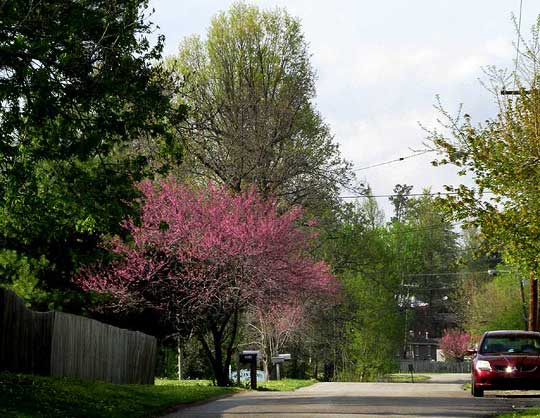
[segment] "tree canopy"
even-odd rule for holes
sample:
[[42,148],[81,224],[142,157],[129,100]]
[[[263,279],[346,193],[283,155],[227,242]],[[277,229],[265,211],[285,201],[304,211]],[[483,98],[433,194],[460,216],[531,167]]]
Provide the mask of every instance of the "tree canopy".
[[174,86],[166,72],[155,64],[161,54],[163,37],[153,47],[146,38],[154,28],[143,13],[148,1],[142,0],[34,2],[15,0],[0,4],[0,257],[30,268],[34,283],[39,279],[49,289],[69,287],[69,277],[81,262],[95,256],[100,235],[118,231],[119,221],[132,210],[131,203],[136,194],[132,183],[148,174],[145,154],[126,152],[138,138],[150,136],[167,150],[172,143],[165,123],[182,117],[183,109],[171,109],[170,94]]
[[337,285],[326,264],[312,260],[308,252],[312,234],[295,224],[302,212],[296,208],[279,215],[275,202],[263,199],[253,189],[234,195],[223,186],[208,185],[204,190],[197,191],[180,184],[170,177],[156,186],[148,181],[141,183],[140,189],[144,196],[140,223],[130,219],[124,225],[132,238],[129,242],[116,239],[111,242],[111,251],[119,258],[110,266],[90,266],[78,279],[85,289],[113,294],[116,309],[153,310],[168,324],[172,332],[181,333],[194,332],[201,343],[212,365],[217,382],[221,385],[228,385],[228,368],[236,341],[240,316],[249,307],[268,308],[290,298],[309,299],[310,294],[335,293]]
[[219,181],[237,192],[253,185],[266,196],[273,196],[291,203],[300,203],[306,206],[318,206],[323,201],[336,196],[341,186],[348,183],[351,177],[348,164],[343,160],[327,126],[314,107],[315,85],[315,73],[310,61],[308,47],[301,30],[300,22],[281,9],[269,11],[240,2],[233,5],[228,11],[217,14],[211,21],[206,40],[193,35],[181,43],[178,55],[168,61],[169,67],[181,76],[184,82],[179,101],[190,106],[188,119],[177,127],[189,152],[187,158],[189,173]]
[[[496,251],[504,249],[509,261],[523,265],[536,274],[540,273],[540,180],[538,168],[540,141],[539,121],[540,115],[540,81],[538,65],[540,46],[537,24],[533,29],[532,39],[520,50],[517,71],[511,74],[494,68],[489,68],[487,86],[493,94],[498,106],[498,114],[481,123],[475,123],[471,115],[459,113],[455,117],[439,107],[446,121],[440,130],[431,133],[430,141],[442,156],[434,164],[453,164],[459,168],[461,174],[472,179],[474,186],[447,187],[448,191],[457,193],[446,198],[447,205],[458,219],[478,225]],[[500,94],[512,80],[516,83],[517,95],[505,95]]]

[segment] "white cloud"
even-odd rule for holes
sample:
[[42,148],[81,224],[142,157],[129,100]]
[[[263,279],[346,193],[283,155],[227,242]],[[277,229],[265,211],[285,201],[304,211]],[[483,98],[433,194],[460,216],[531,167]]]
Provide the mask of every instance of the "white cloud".
[[[491,98],[478,84],[477,78],[482,76],[481,67],[486,65],[511,66],[514,55],[512,44],[516,36],[508,14],[517,12],[518,2],[505,0],[429,0],[372,2],[353,0],[318,1],[314,0],[250,0],[262,7],[284,6],[294,16],[299,17],[313,57],[312,61],[319,75],[317,86],[317,105],[324,119],[328,121],[345,157],[361,167],[391,160],[410,153],[409,148],[419,149],[426,135],[417,124],[418,120],[428,126],[434,126],[437,116],[432,106],[438,93],[452,112],[463,101],[467,112],[480,121],[496,113]],[[151,5],[156,8],[156,17],[167,37],[167,51],[174,52],[180,39],[191,33],[205,34],[211,16],[219,10],[227,9],[234,0],[152,0]],[[436,192],[442,185],[459,181],[451,168],[435,168],[430,165],[431,155],[427,155],[359,172],[380,194],[389,194],[396,183],[414,184],[416,192],[431,184]],[[522,27],[524,35],[540,11],[540,2],[525,2]]]

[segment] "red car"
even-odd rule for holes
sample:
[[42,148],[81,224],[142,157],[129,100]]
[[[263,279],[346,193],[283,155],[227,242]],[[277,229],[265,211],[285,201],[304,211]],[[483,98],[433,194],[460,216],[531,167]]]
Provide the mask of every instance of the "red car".
[[474,397],[482,397],[485,390],[513,390],[540,389],[540,333],[528,331],[490,331],[483,334],[478,350],[470,350],[474,356],[471,371],[472,378],[471,385],[471,392]]

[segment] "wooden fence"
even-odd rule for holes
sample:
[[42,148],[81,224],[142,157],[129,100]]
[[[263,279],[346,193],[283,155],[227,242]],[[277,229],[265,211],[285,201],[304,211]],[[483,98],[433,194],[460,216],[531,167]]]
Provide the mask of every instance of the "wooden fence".
[[118,328],[87,318],[59,312],[38,313],[27,309],[22,300],[11,291],[0,288],[0,370],[56,376],[65,376],[119,383],[153,384],[154,379],[157,343],[155,338],[142,333]]
[[5,370],[24,373],[50,374],[51,346],[51,340],[54,317],[54,312],[38,313],[27,309],[21,299],[16,296],[13,292],[0,288],[0,370]]
[[439,373],[443,372],[450,373],[468,373],[471,371],[470,366],[470,362],[444,362],[428,361],[400,361],[400,373],[409,373],[409,365],[412,364],[414,369],[414,373]]

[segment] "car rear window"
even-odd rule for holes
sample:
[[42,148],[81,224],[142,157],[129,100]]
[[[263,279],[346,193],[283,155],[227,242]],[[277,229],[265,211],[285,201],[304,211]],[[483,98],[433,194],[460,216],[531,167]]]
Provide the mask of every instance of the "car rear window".
[[507,335],[509,336],[487,336],[482,342],[480,349],[480,353],[484,354],[487,353],[523,353],[540,354],[540,338],[533,336]]

